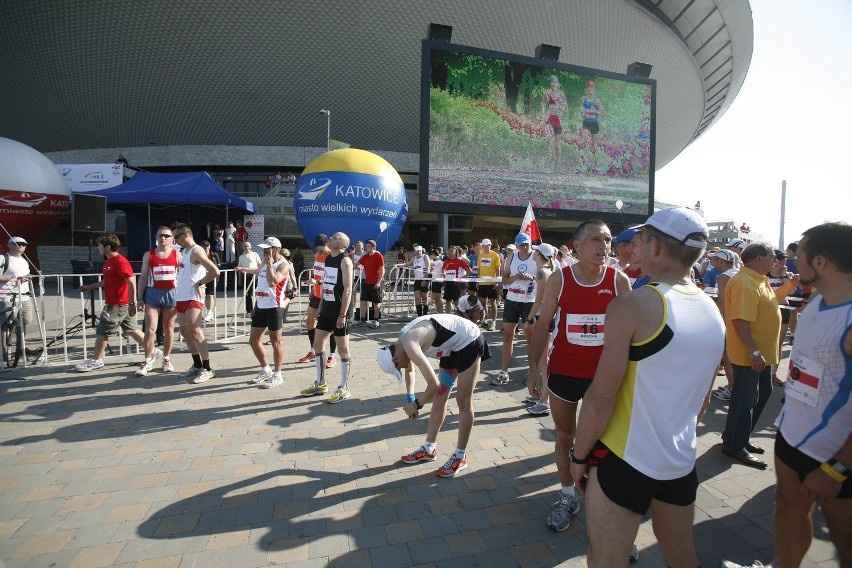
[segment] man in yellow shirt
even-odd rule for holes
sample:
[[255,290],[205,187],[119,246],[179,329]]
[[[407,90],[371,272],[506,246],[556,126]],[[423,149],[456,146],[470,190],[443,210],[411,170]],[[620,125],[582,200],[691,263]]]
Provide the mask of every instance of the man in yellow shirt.
[[776,261],[772,246],[760,243],[752,243],[744,249],[741,256],[742,266],[739,272],[732,276],[725,289],[726,350],[734,372],[734,379],[726,424],[722,435],[723,443],[722,453],[750,467],[766,470],[767,464],[753,454],[763,453],[763,449],[751,444],[749,438],[772,392],[771,375],[771,365],[778,363],[779,358],[777,346],[781,323],[781,316],[776,297],[769,285],[766,275]]
[[[497,300],[498,288],[495,283],[478,283],[477,294],[485,306],[484,323],[486,323],[486,331],[495,331],[497,312]],[[501,271],[501,256],[496,252],[491,250],[492,242],[486,238],[481,241],[482,249],[477,258],[478,277],[495,277],[500,275]],[[488,320],[489,312],[493,316]]]

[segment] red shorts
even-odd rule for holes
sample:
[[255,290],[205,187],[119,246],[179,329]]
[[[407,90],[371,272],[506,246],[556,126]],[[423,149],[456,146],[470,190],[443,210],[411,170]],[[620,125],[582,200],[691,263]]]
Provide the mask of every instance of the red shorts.
[[203,310],[204,305],[200,302],[195,300],[188,300],[184,301],[176,301],[176,311],[179,313],[185,313],[187,310],[195,308],[196,309]]

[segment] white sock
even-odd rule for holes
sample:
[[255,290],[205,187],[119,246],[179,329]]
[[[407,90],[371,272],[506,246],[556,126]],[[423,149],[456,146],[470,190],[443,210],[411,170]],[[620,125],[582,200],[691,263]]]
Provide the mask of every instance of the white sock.
[[326,369],[326,363],[323,351],[318,353],[316,353],[315,365],[316,367],[316,380],[317,384],[322,385],[326,383],[325,373]]
[[562,487],[561,492],[563,495],[572,497],[576,497],[575,487],[572,485],[573,486]]
[[437,444],[426,441],[423,445],[424,449],[428,452],[430,453],[436,450],[436,445]]
[[262,372],[266,373],[271,371],[271,368],[268,364],[263,367],[262,368]]
[[341,359],[341,377],[340,388],[345,390],[348,386],[348,380],[350,376],[351,370],[351,361],[348,359]]
[[456,448],[453,455],[458,458],[461,459],[465,458],[466,453],[464,449]]

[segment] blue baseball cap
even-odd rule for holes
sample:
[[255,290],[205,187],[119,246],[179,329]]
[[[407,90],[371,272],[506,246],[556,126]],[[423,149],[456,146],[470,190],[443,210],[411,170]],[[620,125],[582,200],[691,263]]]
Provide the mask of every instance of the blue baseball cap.
[[632,241],[636,233],[637,232],[635,228],[628,228],[618,234],[619,235],[612,240],[612,244],[621,243],[628,243]]
[[515,246],[519,246],[527,244],[531,244],[531,239],[529,235],[525,233],[519,233],[515,239]]

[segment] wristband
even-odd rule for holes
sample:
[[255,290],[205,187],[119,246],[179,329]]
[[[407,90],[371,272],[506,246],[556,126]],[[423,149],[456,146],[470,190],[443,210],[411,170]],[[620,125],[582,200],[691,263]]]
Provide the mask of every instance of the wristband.
[[574,448],[572,447],[569,451],[570,458],[573,463],[580,465],[584,465],[590,463],[590,456],[585,457],[587,458],[581,459],[577,458],[574,453]]
[[423,408],[423,405],[420,403],[418,398],[416,397],[415,396],[414,403],[419,411],[421,409]]
[[827,475],[839,483],[843,483],[849,478],[850,470],[833,458],[831,458],[820,465],[820,469]]
[[531,318],[526,320],[527,324],[535,324],[535,319],[533,318]]

